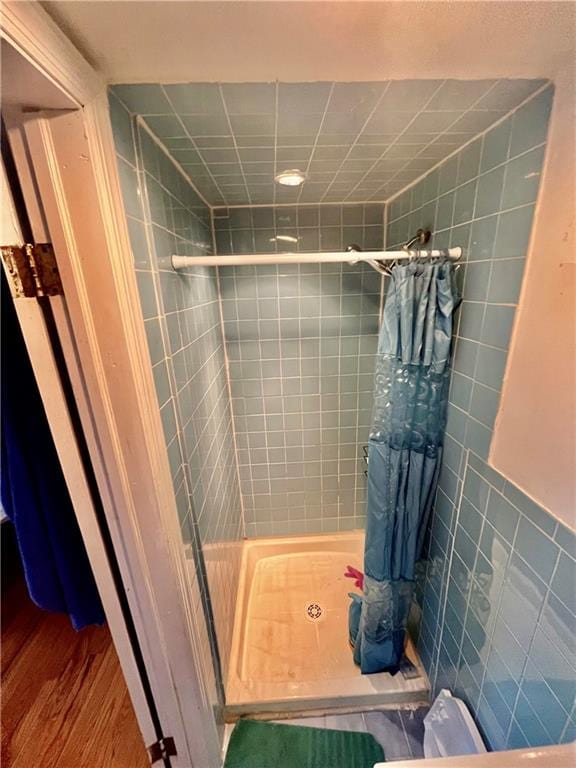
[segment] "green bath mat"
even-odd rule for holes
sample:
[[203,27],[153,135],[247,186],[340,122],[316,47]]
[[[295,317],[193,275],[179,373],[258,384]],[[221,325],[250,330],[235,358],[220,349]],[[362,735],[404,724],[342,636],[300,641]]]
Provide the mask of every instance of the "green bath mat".
[[375,763],[384,761],[384,752],[371,734],[365,733],[323,729],[301,726],[279,724],[243,719],[237,723],[231,737],[225,761],[224,768],[330,768],[371,768]]

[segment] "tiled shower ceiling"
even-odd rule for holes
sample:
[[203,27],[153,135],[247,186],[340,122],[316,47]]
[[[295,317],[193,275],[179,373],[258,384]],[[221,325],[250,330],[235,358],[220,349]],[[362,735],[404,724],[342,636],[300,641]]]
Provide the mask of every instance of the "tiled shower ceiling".
[[[382,82],[251,83],[212,83],[115,85],[112,89],[132,113],[142,116],[146,123],[188,175],[210,206],[238,205],[385,201],[477,134],[485,130],[543,84],[542,80],[410,80]],[[305,172],[308,180],[300,187],[282,187],[273,181],[276,174],[295,167]]]

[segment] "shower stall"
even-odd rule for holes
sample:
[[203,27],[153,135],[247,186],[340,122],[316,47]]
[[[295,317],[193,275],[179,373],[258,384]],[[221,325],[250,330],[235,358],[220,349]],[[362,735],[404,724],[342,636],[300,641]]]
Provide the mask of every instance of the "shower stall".
[[[544,80],[518,80],[416,80],[377,82],[120,84],[109,88],[109,102],[119,171],[145,327],[191,581],[200,589],[195,619],[206,628],[200,655],[212,681],[211,701],[230,720],[248,713],[274,718],[279,713],[358,711],[378,706],[415,706],[447,686],[465,700],[493,749],[534,744],[531,725],[536,704],[526,686],[526,667],[502,670],[513,602],[525,603],[527,573],[517,531],[528,524],[532,502],[487,464],[543,162],[554,86]],[[360,591],[343,575],[349,565],[361,571],[366,507],[366,450],[372,412],[376,347],[388,277],[384,251],[394,251],[397,259],[419,229],[432,232],[428,247],[460,259],[457,277],[463,300],[457,316],[443,465],[424,544],[409,622],[405,662],[396,674],[360,675],[348,643],[348,592]],[[559,717],[567,729],[571,706],[558,690]],[[506,696],[500,681],[525,691],[521,702]],[[567,642],[563,629],[549,640],[562,656]],[[532,665],[538,654],[533,644],[523,652]],[[283,174],[303,183],[284,187]],[[539,631],[526,613],[527,633]]]

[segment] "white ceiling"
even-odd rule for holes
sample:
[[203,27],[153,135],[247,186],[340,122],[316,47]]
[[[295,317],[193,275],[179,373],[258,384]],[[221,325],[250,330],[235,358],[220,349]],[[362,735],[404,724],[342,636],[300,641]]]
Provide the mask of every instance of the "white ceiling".
[[84,54],[112,82],[268,81],[373,80],[428,78],[553,78],[562,61],[574,55],[576,3],[568,2],[525,2],[521,0],[482,2],[354,2],[252,2],[138,1],[130,2],[75,0],[41,3]]

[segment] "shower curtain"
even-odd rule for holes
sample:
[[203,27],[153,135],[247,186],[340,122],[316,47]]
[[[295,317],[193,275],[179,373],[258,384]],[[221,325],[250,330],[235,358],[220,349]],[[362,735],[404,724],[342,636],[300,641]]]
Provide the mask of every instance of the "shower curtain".
[[3,271],[1,275],[2,341],[0,422],[0,454],[2,467],[0,489],[2,507],[14,526],[29,594],[34,603],[45,610],[68,613],[73,626],[77,631],[90,624],[104,624],[105,616],[79,527],[62,471],[14,307]]
[[453,264],[446,262],[431,264],[413,262],[407,265],[394,267],[386,301],[377,354],[373,416],[369,440],[368,493],[363,596],[354,595],[350,608],[350,639],[354,649],[354,659],[363,673],[396,672],[403,655],[406,626],[413,594],[415,565],[420,555],[440,469],[446,414],[453,315],[459,301]]

